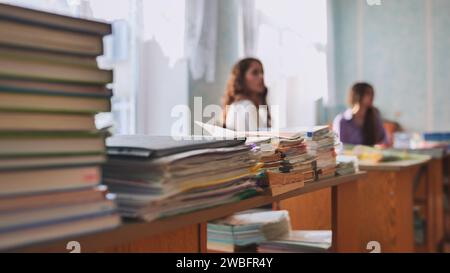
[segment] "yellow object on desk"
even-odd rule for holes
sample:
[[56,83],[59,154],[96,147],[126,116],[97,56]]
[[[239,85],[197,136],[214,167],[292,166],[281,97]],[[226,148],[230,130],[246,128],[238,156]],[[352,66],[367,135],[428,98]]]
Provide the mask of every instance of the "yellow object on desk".
[[397,161],[410,160],[414,158],[406,151],[396,151],[360,145],[354,146],[349,146],[345,145],[343,155],[351,155],[356,156],[362,162],[371,163],[390,162]]

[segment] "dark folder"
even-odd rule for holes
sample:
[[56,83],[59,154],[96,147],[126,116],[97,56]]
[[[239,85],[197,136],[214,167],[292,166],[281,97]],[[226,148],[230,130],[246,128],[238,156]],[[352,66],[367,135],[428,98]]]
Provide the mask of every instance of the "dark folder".
[[219,139],[211,137],[202,136],[177,139],[170,136],[157,136],[135,135],[124,135],[120,136],[115,136],[107,139],[107,147],[108,155],[115,156],[144,157],[142,158],[152,159],[170,155],[194,150],[203,149],[234,147],[245,143],[245,139]]

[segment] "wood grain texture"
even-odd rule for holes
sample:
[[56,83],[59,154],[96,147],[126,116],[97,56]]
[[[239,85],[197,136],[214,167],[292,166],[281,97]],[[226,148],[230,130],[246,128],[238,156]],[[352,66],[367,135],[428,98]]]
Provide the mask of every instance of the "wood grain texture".
[[202,223],[198,225],[199,229],[199,241],[200,245],[199,249],[201,253],[206,253],[208,252],[207,247],[207,223]]
[[426,170],[426,174],[419,180],[420,182],[414,193],[415,205],[421,208],[421,213],[424,214],[426,226],[425,231],[425,241],[423,245],[416,245],[416,252],[422,253],[425,252],[437,252],[444,239],[445,228],[444,219],[444,190],[443,192],[444,184],[444,172],[443,167],[444,163],[442,158],[434,158],[425,166]]
[[354,221],[359,212],[359,208],[357,204],[355,204],[355,197],[358,196],[358,187],[359,181],[354,182],[344,185],[340,185],[332,188],[332,226],[333,236],[332,240],[333,244],[333,251],[339,253],[350,253],[363,252],[360,247],[359,224]]
[[445,164],[443,159],[433,159],[430,164],[430,169],[428,174],[428,178],[431,182],[433,191],[434,201],[434,208],[435,216],[434,214],[435,221],[434,236],[436,249],[443,243],[445,235],[445,227],[444,220],[445,216],[444,205],[444,164]]
[[140,239],[134,242],[117,246],[107,248],[102,252],[111,253],[168,253],[172,252],[181,253],[197,253],[202,251],[200,243],[201,239],[201,225],[192,225],[175,231],[163,233],[159,235]]
[[[368,171],[368,175],[355,182],[338,185],[334,187],[331,195],[332,209],[327,201],[317,202],[312,195],[302,199],[298,197],[281,202],[280,208],[289,210],[292,215],[294,227],[302,228],[301,219],[297,220],[298,215],[307,215],[313,219],[306,222],[309,228],[318,228],[332,217],[333,237],[333,247],[336,252],[360,252],[367,253],[367,242],[376,241],[380,243],[382,252],[414,252],[413,197],[413,181],[418,172],[420,165],[413,166],[394,171],[388,170]],[[324,211],[325,213],[317,214]]]
[[432,239],[430,252],[435,252],[439,251],[439,247],[443,242],[445,234],[444,213],[444,159],[433,159],[428,165],[428,176],[427,178],[430,184],[429,187],[429,197],[431,205],[432,221],[429,226],[431,231],[430,238]]
[[295,230],[331,230],[331,188],[321,190],[280,201],[278,207],[280,209],[289,211],[292,228]]

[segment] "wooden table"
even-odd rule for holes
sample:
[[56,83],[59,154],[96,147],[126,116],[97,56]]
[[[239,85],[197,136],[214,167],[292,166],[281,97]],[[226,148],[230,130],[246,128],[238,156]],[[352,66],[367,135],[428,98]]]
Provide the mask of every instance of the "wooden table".
[[[327,189],[307,195],[297,197],[280,202],[279,209],[289,209],[294,229],[327,229],[336,224],[336,252],[368,252],[367,244],[372,241],[380,242],[382,252],[414,252],[413,197],[413,182],[422,167],[429,163],[430,158],[419,160],[409,160],[397,162],[371,164],[367,163],[360,164],[360,169],[367,172],[367,176],[354,183],[347,184],[338,191],[331,191]],[[329,217],[334,214],[347,216],[337,223],[333,223],[333,217]],[[337,204],[335,200],[340,200]]]
[[415,194],[415,204],[424,207],[424,211],[426,223],[425,236],[425,240],[424,244],[416,244],[416,252],[439,252],[444,241],[445,233],[444,191],[444,180],[445,160],[448,156],[446,148],[427,148],[425,149],[413,149],[407,150],[409,153],[427,155],[431,156],[431,159],[425,167],[426,174],[417,187]]
[[[356,174],[327,179],[307,184],[302,188],[274,197],[267,194],[257,196],[235,203],[227,204],[190,213],[167,218],[147,223],[143,222],[125,223],[118,228],[111,230],[88,235],[78,236],[61,240],[38,244],[15,250],[12,252],[68,252],[65,247],[69,241],[76,241],[80,243],[82,252],[198,252],[206,252],[206,222],[221,218],[237,212],[272,204],[275,202],[331,187],[335,193],[334,204],[346,201],[340,199],[339,193],[345,190],[346,185],[363,178],[367,175],[363,171]],[[336,210],[333,214],[333,231],[350,217],[346,211]]]

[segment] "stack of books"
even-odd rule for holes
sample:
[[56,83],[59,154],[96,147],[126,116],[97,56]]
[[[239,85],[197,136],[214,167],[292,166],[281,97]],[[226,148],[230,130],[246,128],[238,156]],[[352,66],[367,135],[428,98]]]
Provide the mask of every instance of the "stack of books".
[[337,139],[335,133],[326,126],[316,127],[306,132],[307,145],[308,153],[316,158],[316,173],[317,179],[321,179],[333,177],[336,175],[336,155],[335,148]]
[[116,136],[108,140],[108,153],[110,157],[105,167],[104,181],[111,191],[116,194],[120,212],[124,217],[137,218],[147,221],[151,221],[159,218],[176,215],[223,204],[238,201],[255,195],[261,192],[257,177],[258,171],[259,153],[245,144],[245,140],[215,140],[207,137],[177,140],[171,137],[145,136]]
[[278,239],[288,235],[291,229],[288,211],[256,211],[248,211],[236,214],[229,217],[208,223],[207,228],[207,248],[209,252],[246,252],[256,248],[257,245],[263,242]]
[[348,175],[356,173],[358,170],[358,164],[357,166],[358,161],[357,157],[353,156],[339,155],[336,158],[337,164],[336,169],[336,173],[339,175]]
[[0,4],[0,249],[16,248],[32,243],[116,227],[120,222],[114,203],[110,200],[105,188],[98,188],[101,181],[101,165],[105,160],[104,134],[96,130],[94,114],[110,111],[111,91],[105,86],[112,81],[112,71],[104,71],[97,67],[96,57],[102,54],[102,37],[112,32],[109,24],[72,18],[8,5]]
[[260,243],[257,248],[257,253],[325,253],[330,252],[332,245],[332,232],[328,230],[322,231],[292,231],[287,235],[281,238]]
[[294,189],[303,187],[306,182],[314,181],[315,177],[315,169],[316,163],[315,158],[307,153],[307,149],[305,139],[300,136],[295,136],[295,137],[274,139],[275,152],[271,155],[261,158],[265,159],[264,166],[267,172],[271,189],[273,195],[277,195]]

